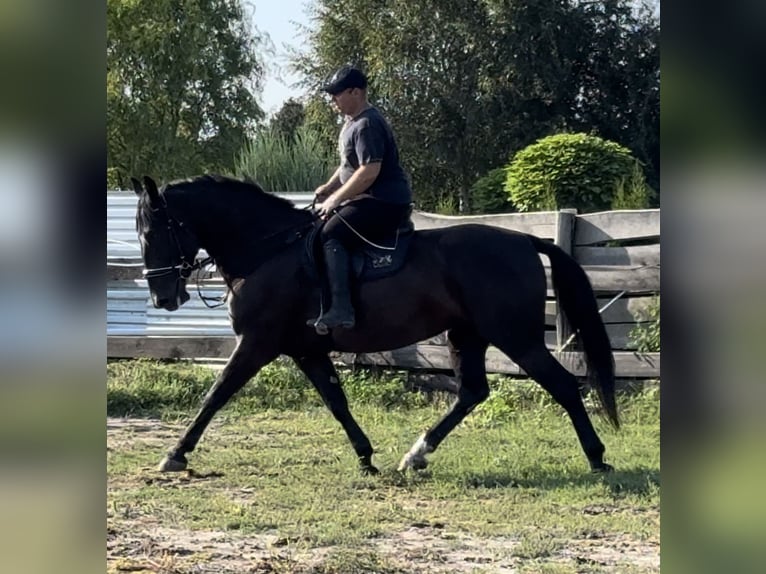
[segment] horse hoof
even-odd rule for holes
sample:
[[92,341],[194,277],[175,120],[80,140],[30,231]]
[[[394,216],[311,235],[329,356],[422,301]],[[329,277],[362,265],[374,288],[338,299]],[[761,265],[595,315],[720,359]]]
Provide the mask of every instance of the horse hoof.
[[614,467],[610,465],[605,463],[601,463],[601,464],[597,466],[593,466],[591,470],[593,474],[605,474],[614,472]]
[[426,469],[428,465],[427,459],[423,456],[413,456],[408,453],[402,460],[399,465],[397,470],[400,472],[405,472],[407,469],[416,470],[414,471]]
[[371,455],[369,456],[359,456],[359,464],[360,470],[363,474],[368,475],[375,475],[379,474],[379,470],[373,465],[371,459],[372,459]]
[[434,451],[434,448],[429,445],[426,440],[426,433],[423,433],[412,446],[402,459],[399,465],[398,470],[402,472],[409,468],[415,470],[420,470],[425,469],[428,465],[428,460],[426,459],[426,455]]
[[158,466],[158,470],[161,472],[177,472],[182,471],[186,469],[188,463],[185,457],[181,456],[180,459],[172,458],[166,455]]

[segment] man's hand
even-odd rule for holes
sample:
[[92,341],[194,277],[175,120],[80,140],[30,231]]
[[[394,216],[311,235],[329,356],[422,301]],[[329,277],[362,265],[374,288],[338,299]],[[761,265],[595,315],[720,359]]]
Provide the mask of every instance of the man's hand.
[[318,214],[322,219],[326,219],[332,215],[332,211],[338,207],[341,203],[337,195],[338,194],[332,194],[319,205]]

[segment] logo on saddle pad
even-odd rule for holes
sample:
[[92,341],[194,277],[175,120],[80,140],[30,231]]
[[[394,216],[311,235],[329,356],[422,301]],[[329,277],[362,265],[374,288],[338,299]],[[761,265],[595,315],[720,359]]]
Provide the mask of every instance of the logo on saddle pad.
[[393,255],[385,255],[377,257],[371,254],[368,254],[369,260],[373,268],[378,269],[391,266],[393,263]]

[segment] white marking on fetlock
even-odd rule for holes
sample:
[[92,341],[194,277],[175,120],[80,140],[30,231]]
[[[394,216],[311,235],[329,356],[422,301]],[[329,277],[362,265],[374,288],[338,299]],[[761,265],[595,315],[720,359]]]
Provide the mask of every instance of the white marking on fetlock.
[[400,472],[410,468],[416,470],[427,468],[428,460],[426,459],[426,455],[434,451],[434,448],[432,447],[425,441],[425,433],[421,435],[402,459],[399,465],[398,469]]

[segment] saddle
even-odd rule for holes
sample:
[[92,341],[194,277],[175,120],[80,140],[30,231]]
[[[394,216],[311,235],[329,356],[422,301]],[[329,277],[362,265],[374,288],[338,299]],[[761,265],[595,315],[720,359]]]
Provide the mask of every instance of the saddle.
[[[414,225],[411,219],[412,208],[409,209],[397,229],[384,237],[376,237],[374,242],[377,246],[365,242],[362,247],[350,250],[350,265],[353,277],[359,282],[383,278],[392,275],[403,267],[411,240],[414,235]],[[308,261],[308,266],[314,278],[319,280],[325,276],[321,245],[319,234],[325,222],[319,219],[306,237],[306,253]]]

